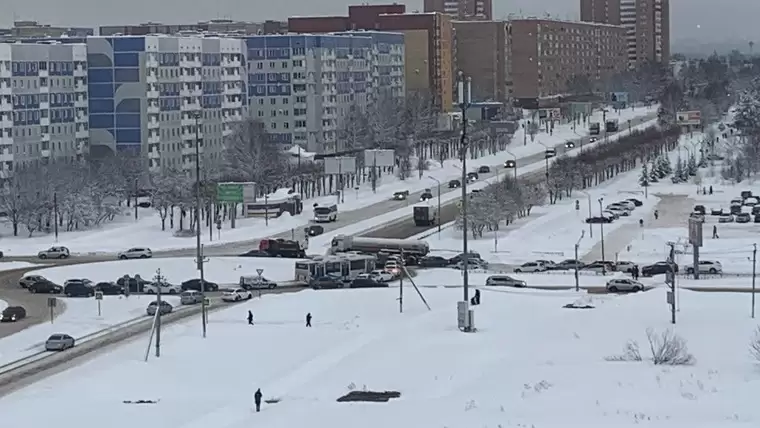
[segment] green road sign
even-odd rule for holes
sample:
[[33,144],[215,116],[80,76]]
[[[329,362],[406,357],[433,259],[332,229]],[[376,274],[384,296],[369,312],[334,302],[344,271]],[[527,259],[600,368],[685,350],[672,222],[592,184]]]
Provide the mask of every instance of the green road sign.
[[217,202],[242,203],[243,201],[243,184],[239,183],[219,183],[217,189]]

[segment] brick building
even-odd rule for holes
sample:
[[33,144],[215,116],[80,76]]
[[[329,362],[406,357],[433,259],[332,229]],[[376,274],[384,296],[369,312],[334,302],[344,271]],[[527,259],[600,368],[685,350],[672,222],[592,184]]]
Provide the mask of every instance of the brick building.
[[625,31],[624,27],[597,23],[575,22],[531,18],[511,20],[509,24],[509,42],[510,74],[513,86],[513,96],[518,99],[529,99],[566,93],[568,80],[576,76],[586,76],[592,84],[626,69]]
[[458,20],[493,20],[493,7],[492,0],[424,0],[424,12],[438,12],[447,14]]
[[620,25],[620,0],[580,0],[580,11],[581,21],[588,22],[602,23],[614,25]]
[[508,21],[453,21],[455,33],[455,60],[457,68],[472,78],[472,96],[475,101],[493,101],[506,102],[510,98],[511,82],[509,75],[508,35],[509,27]]
[[430,93],[441,110],[448,111],[453,108],[453,64],[452,60],[453,34],[450,16],[439,13],[405,13],[405,5],[371,5],[349,6],[349,16],[300,17],[289,18],[288,27],[290,32],[299,33],[325,33],[361,30],[384,31],[403,33],[405,42],[405,69],[406,89],[408,93],[417,91]]

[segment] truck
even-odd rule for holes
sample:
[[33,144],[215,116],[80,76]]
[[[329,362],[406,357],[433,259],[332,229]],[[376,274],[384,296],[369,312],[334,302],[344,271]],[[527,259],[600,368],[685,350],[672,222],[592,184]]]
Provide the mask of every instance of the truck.
[[338,235],[332,238],[330,252],[334,254],[342,252],[355,252],[371,254],[385,253],[392,254],[399,254],[403,251],[405,255],[420,257],[426,256],[430,251],[428,243],[422,240],[406,239],[374,238],[343,235]]
[[298,241],[293,240],[266,238],[268,239],[262,239],[259,244],[259,250],[265,253],[271,257],[300,258],[306,258],[305,247]]
[[589,126],[589,134],[592,135],[599,135],[600,133],[600,123],[598,122],[591,122]]
[[314,209],[314,221],[318,223],[327,222],[333,222],[337,221],[338,208],[336,204],[331,205],[315,206]]
[[619,128],[619,123],[618,119],[608,119],[605,124],[606,133],[607,132],[618,132]]
[[416,226],[433,226],[437,224],[437,220],[438,214],[436,206],[425,204],[420,204],[413,207],[413,218]]

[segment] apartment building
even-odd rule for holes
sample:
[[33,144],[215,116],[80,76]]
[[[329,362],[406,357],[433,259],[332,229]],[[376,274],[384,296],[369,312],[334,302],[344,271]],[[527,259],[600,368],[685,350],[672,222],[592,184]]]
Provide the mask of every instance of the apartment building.
[[232,125],[242,119],[246,104],[247,76],[245,69],[245,44],[243,40],[230,38],[157,36],[87,37],[89,77],[90,136],[91,144],[109,147],[113,151],[125,151],[140,153],[148,158],[150,168],[154,170],[169,167],[180,168],[192,176],[195,165],[195,143],[199,140],[203,157],[211,161],[220,158],[224,137],[232,133]]
[[581,21],[616,25],[620,25],[621,21],[621,0],[580,0],[580,11]]
[[2,29],[0,27],[0,41],[7,39],[33,38],[42,37],[85,37],[94,35],[94,29],[86,27],[65,27],[42,24],[36,21],[15,21],[13,27]]
[[659,63],[667,66],[670,60],[670,15],[669,0],[619,0],[621,23],[626,29],[627,55],[629,68],[635,68],[650,62]]
[[357,30],[366,30],[403,33],[405,48],[405,82],[407,94],[415,92],[430,94],[437,107],[443,111],[450,111],[453,107],[453,64],[452,60],[453,34],[450,16],[440,13],[405,13],[405,6],[397,4],[389,5],[369,5],[349,6],[349,16],[308,17],[291,17],[288,21],[289,32],[298,33],[330,33]]
[[270,34],[280,34],[287,33],[287,22],[269,20],[261,22],[239,21],[227,19],[215,19],[196,23],[180,24],[165,24],[157,22],[149,22],[136,25],[104,26],[99,27],[99,36],[128,35],[151,35],[156,34],[177,35],[184,32],[197,33],[213,33],[247,35]]
[[620,72],[626,69],[625,31],[623,27],[597,23],[563,21],[531,18],[510,20],[509,53],[514,98],[532,100],[542,97],[566,93],[568,80],[575,76],[585,76],[593,83]]
[[512,85],[509,73],[509,57],[508,52],[509,24],[505,21],[453,21],[457,70],[461,71],[472,79],[471,91],[473,100],[507,102],[510,97]]
[[337,137],[340,126],[351,108],[366,109],[383,90],[398,95],[403,94],[403,63],[399,64],[403,56],[403,35],[387,33],[368,33],[358,32],[354,34],[259,36],[246,38],[250,114],[264,122],[274,143],[297,144],[310,152],[323,153],[338,152],[346,149]]
[[424,12],[439,12],[449,15],[456,20],[493,20],[493,5],[492,0],[424,0]]
[[65,44],[47,42],[43,43],[0,43],[0,178],[7,178],[16,166],[31,165],[57,161],[73,162],[82,159],[89,150],[88,129],[87,50],[84,44]]

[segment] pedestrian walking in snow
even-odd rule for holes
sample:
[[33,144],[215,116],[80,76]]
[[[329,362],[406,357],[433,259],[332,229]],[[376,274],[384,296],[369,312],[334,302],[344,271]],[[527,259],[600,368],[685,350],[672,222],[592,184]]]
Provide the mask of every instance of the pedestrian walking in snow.
[[640,219],[639,222],[640,227],[642,227],[643,229],[644,223],[643,219]]
[[253,314],[251,310],[248,310],[247,320],[249,325],[254,325],[253,318]]
[[632,269],[632,276],[634,280],[638,280],[639,278],[639,270],[638,266],[634,266]]
[[256,412],[260,412],[260,409],[262,397],[262,393],[260,389],[260,387],[254,394],[254,402],[255,404]]
[[654,211],[654,217],[656,221],[659,217],[659,211],[657,210]]
[[709,188],[709,195],[712,195],[713,193],[713,188],[711,185]]
[[719,239],[719,238],[717,230],[717,225],[714,225],[713,227],[713,231],[712,238],[715,239]]
[[307,313],[306,316],[306,327],[312,327],[311,320],[312,322],[312,317],[311,313]]
[[480,305],[481,301],[481,299],[480,290],[476,288],[474,297],[476,304],[476,305]]

